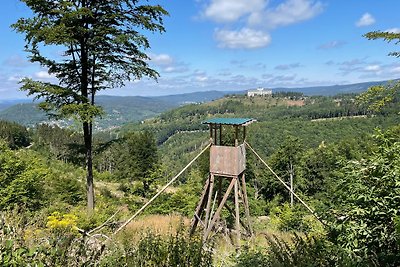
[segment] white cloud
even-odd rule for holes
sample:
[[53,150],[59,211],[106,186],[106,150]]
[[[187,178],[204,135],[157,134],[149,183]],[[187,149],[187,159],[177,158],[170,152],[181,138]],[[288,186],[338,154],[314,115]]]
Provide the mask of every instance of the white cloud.
[[393,67],[392,70],[391,68],[389,72],[392,73],[396,74],[400,74],[400,66],[396,67]]
[[34,77],[41,79],[50,79],[55,77],[51,75],[46,71],[38,71],[40,72],[36,72],[34,75]]
[[373,72],[377,72],[381,70],[381,67],[378,65],[369,65],[365,67],[364,70],[366,71]]
[[208,77],[206,76],[199,76],[195,77],[195,80],[200,82],[204,82],[208,80]]
[[10,76],[7,80],[11,82],[20,82],[23,78],[23,76],[17,75],[12,75],[14,76]]
[[324,7],[322,3],[318,1],[310,0],[287,0],[274,8],[271,8],[263,11],[259,11],[252,14],[249,19],[249,23],[252,25],[262,25],[268,28],[274,28],[288,25],[307,20],[312,18],[316,16],[322,12]]
[[151,54],[147,55],[150,57],[152,63],[156,64],[157,65],[168,65],[173,63],[173,59],[170,55],[166,54]]
[[147,55],[151,58],[150,63],[151,63],[158,67],[162,72],[167,73],[180,73],[188,71],[188,67],[186,63],[182,62],[176,62],[176,60],[171,56],[167,54],[155,54],[151,53]]
[[231,48],[245,48],[249,49],[263,47],[267,46],[271,41],[271,37],[267,31],[283,26],[293,24],[310,19],[321,13],[325,6],[318,0],[282,0],[280,4],[273,6],[269,6],[269,3],[274,3],[274,1],[266,0],[209,0],[202,14],[202,16],[218,23],[224,23],[237,28],[242,28],[240,31],[215,29],[215,37],[218,42],[220,47]]
[[248,15],[263,9],[268,2],[265,0],[212,0],[210,4],[206,8],[203,15],[208,18],[214,21],[219,22],[233,22],[245,15]]
[[400,28],[391,28],[384,31],[387,32],[399,34],[400,32]]
[[366,13],[356,22],[356,26],[359,27],[367,26],[371,25],[375,23],[375,19],[370,13]]
[[215,32],[215,37],[218,42],[220,47],[226,48],[230,48],[234,49],[239,48],[252,49],[264,47],[268,45],[271,41],[271,38],[269,34],[261,31],[258,31],[247,28],[244,28],[239,31],[219,30],[218,28]]

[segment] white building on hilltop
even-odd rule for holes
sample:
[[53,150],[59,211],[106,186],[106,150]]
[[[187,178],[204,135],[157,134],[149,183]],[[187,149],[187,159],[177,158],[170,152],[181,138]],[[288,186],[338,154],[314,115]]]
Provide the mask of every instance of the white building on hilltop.
[[272,95],[272,91],[273,90],[260,87],[260,88],[248,90],[247,92],[247,96],[249,97],[260,96],[270,96]]

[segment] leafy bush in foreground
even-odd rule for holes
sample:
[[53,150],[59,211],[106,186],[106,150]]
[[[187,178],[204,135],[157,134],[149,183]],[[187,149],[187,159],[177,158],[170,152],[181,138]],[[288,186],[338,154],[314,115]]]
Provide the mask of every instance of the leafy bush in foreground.
[[363,266],[355,261],[351,254],[347,254],[344,250],[339,248],[322,237],[302,237],[296,234],[289,242],[275,237],[267,237],[268,247],[266,250],[246,250],[239,256],[236,267],[252,267],[256,266],[263,267],[310,267],[317,266],[330,267],[338,266],[342,267],[349,266]]
[[142,267],[153,266],[212,266],[212,256],[211,249],[206,249],[199,237],[189,238],[187,229],[181,228],[175,235],[164,236],[148,232],[137,241],[131,235],[119,236],[114,239],[104,242],[100,238],[88,237],[82,237],[76,229],[77,217],[71,214],[61,214],[56,212],[49,216],[46,228],[42,228],[30,223],[28,214],[13,211],[2,214],[2,222],[0,226],[0,258],[1,266],[66,266],[70,267],[87,266],[138,266]]

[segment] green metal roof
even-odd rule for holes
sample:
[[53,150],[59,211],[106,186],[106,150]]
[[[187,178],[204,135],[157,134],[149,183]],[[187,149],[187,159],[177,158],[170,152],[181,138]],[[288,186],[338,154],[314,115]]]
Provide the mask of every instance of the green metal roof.
[[245,126],[253,122],[255,122],[255,120],[251,118],[211,118],[213,119],[209,119],[203,122],[203,124],[215,124],[230,125]]

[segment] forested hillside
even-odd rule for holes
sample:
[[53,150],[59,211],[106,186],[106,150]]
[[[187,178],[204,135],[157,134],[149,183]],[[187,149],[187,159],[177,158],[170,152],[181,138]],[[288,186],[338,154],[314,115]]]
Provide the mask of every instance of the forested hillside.
[[[128,124],[120,129],[96,134],[94,142],[95,187],[97,199],[95,215],[89,216],[85,213],[84,172],[84,153],[81,133],[53,126],[41,125],[28,130],[18,124],[2,121],[0,125],[0,135],[2,139],[0,164],[1,176],[0,208],[5,212],[4,222],[9,232],[1,244],[2,253],[23,265],[29,262],[53,262],[74,265],[76,259],[121,266],[135,260],[170,262],[164,255],[177,253],[198,260],[196,264],[232,266],[267,266],[281,260],[288,266],[308,266],[317,260],[320,266],[395,266],[399,260],[398,217],[400,129],[399,103],[397,98],[380,110],[373,112],[366,106],[359,105],[356,95],[338,95],[334,97],[307,97],[297,93],[281,93],[270,97],[249,97],[233,95],[207,103],[186,105],[163,113],[142,123]],[[88,247],[84,249],[77,244],[86,239],[81,234],[103,224],[110,216],[119,211],[99,232],[108,237],[191,160],[208,142],[208,128],[201,123],[206,119],[216,117],[251,117],[258,121],[248,127],[248,141],[282,179],[288,182],[290,171],[287,166],[294,166],[294,190],[315,209],[323,224],[316,220],[297,200],[291,208],[288,192],[249,150],[246,175],[251,216],[256,238],[245,241],[247,249],[237,259],[235,249],[222,234],[214,236],[213,254],[201,249],[202,244],[189,238],[186,233],[187,222],[193,214],[208,172],[208,155],[204,155],[171,187],[146,209],[144,215],[132,222],[124,233],[113,238],[121,242],[118,248],[107,247],[106,252]],[[176,236],[164,227],[177,227],[170,214],[182,216],[181,228]],[[227,212],[221,218],[229,228],[232,219]],[[143,228],[159,231],[142,237]],[[117,256],[130,250],[128,259]],[[230,131],[227,127],[223,129],[229,138]],[[129,249],[138,245],[142,250]],[[150,248],[158,253],[146,253]],[[266,247],[274,249],[270,253]]]
[[[145,119],[151,118],[169,109],[189,104],[197,104],[204,103],[219,99],[229,94],[245,96],[246,91],[206,91],[204,92],[199,92],[171,95],[149,97],[129,96],[112,96],[100,95],[97,101],[104,111],[104,115],[97,120],[95,131],[100,131],[121,126],[126,123],[131,122],[139,122]],[[53,118],[48,118],[44,112],[37,108],[37,103],[25,103],[31,100],[16,100],[14,101],[4,101],[0,102],[0,119],[11,121],[30,127],[40,123],[52,123],[62,127],[70,127],[73,123],[69,120],[59,120],[57,121]],[[293,88],[274,88],[273,91],[277,94],[289,91],[297,94],[311,96],[331,96],[340,94],[359,93],[364,91],[371,86],[378,84],[386,84],[387,80],[382,82],[370,82],[354,84],[339,85],[315,87]]]
[[[205,92],[198,92],[182,94],[150,97],[130,96],[114,96],[100,95],[96,102],[103,108],[104,114],[96,120],[95,131],[101,131],[113,128],[117,128],[128,122],[139,122],[145,119],[156,116],[169,109],[192,103],[202,103],[211,101],[222,97],[231,92],[215,91],[209,91]],[[74,124],[71,120],[55,119],[57,118],[47,116],[46,113],[38,108],[39,101],[33,102],[29,100],[16,100],[14,101],[8,101],[0,102],[0,119],[11,121],[21,124],[28,127],[32,127],[39,123],[54,124],[64,128]]]
[[[139,97],[127,97],[105,96],[100,96],[97,103],[103,108],[104,114],[101,118],[99,118],[95,126],[97,131],[118,127],[128,122],[135,122],[155,116],[168,109],[179,106],[180,104],[173,102],[168,102],[151,98]],[[70,127],[74,123],[70,120],[57,120],[54,118],[46,116],[46,113],[38,108],[36,103],[22,103],[6,108],[0,112],[0,119],[13,121],[26,126],[32,127],[40,123],[49,123],[58,125],[61,127]]]

